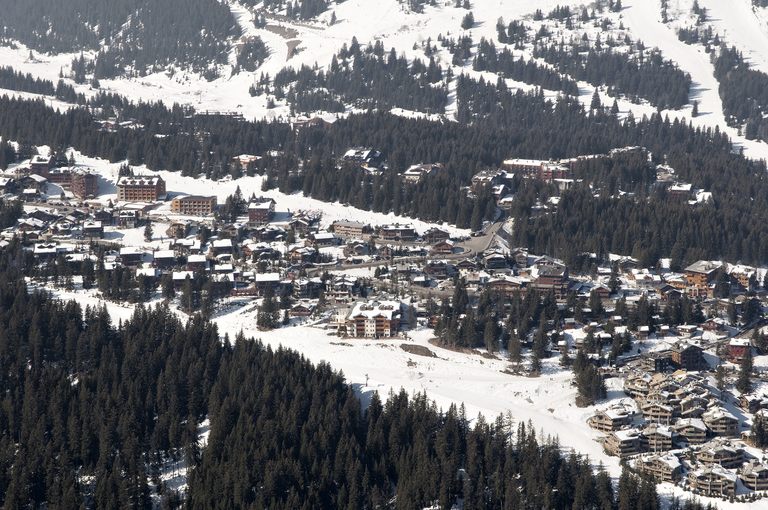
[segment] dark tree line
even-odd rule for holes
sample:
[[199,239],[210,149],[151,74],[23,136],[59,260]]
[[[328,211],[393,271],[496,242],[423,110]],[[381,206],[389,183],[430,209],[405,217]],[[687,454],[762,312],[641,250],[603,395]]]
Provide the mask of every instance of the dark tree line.
[[[403,56],[398,56],[394,49],[386,52],[380,40],[362,49],[354,38],[349,47],[345,46],[333,59],[327,71],[305,66],[298,70],[286,68],[277,73],[273,81],[274,93],[279,98],[286,97],[293,110],[304,112],[322,110],[341,113],[349,103],[358,108],[377,108],[386,110],[396,107],[417,111],[429,111],[442,114],[447,102],[447,91],[444,85],[434,86],[443,80],[443,71],[432,57],[427,64],[417,58],[410,62]],[[268,86],[265,80],[261,86],[253,88],[251,93],[259,94]]]
[[237,54],[236,67],[235,71],[244,70],[250,72],[255,71],[266,59],[269,55],[269,50],[260,37],[250,38],[242,44]]
[[576,43],[569,47],[562,44],[535,48],[534,55],[556,66],[559,71],[568,75],[577,80],[586,81],[597,86],[607,86],[609,94],[614,95],[622,94],[632,99],[644,98],[660,109],[677,109],[688,103],[691,78],[669,60],[664,60],[660,52],[655,50],[647,54],[641,42],[632,46],[628,54],[613,51],[610,47],[602,50],[588,44]]
[[104,44],[107,49],[99,52],[97,59],[111,63],[103,68],[115,71],[98,77],[112,76],[127,71],[142,73],[173,63],[188,66],[196,70],[208,70],[211,63],[225,63],[229,37],[239,35],[239,30],[227,6],[215,0],[123,0],[117,3],[107,0],[74,0],[64,3],[45,0],[28,0],[23,2],[1,0],[0,9],[3,14],[3,26],[0,32],[0,37],[19,40],[31,48],[43,52],[57,53],[84,50],[99,50]]
[[[228,117],[197,115],[189,108],[127,102],[116,96],[103,95],[94,100],[102,112],[117,111],[142,123],[144,129],[121,129],[112,134],[99,129],[92,112],[79,109],[57,114],[40,102],[0,98],[0,136],[29,146],[76,147],[88,155],[145,164],[154,169],[179,169],[188,174],[214,177],[242,175],[242,169],[231,163],[233,155],[282,151],[276,155],[266,156],[249,172],[267,173],[266,186],[344,202],[383,212],[394,210],[424,218],[471,225],[488,218],[493,206],[491,198],[468,194],[465,188],[477,171],[498,166],[509,157],[552,159],[607,152],[616,147],[644,145],[654,155],[655,163],[667,162],[676,170],[678,178],[713,193],[713,202],[693,207],[641,189],[652,177],[647,166],[629,160],[602,167],[585,168],[580,177],[595,171],[605,182],[594,182],[607,191],[599,198],[584,192],[572,191],[556,209],[563,212],[568,203],[577,203],[565,220],[558,214],[529,219],[529,211],[540,193],[553,194],[554,190],[523,188],[512,214],[520,220],[514,242],[531,247],[535,252],[559,254],[568,258],[581,251],[634,253],[647,262],[672,253],[674,259],[721,258],[749,261],[762,260],[766,252],[761,231],[768,208],[763,165],[732,153],[730,141],[717,130],[705,130],[659,117],[621,120],[600,108],[587,113],[578,100],[566,96],[552,101],[539,92],[510,92],[502,81],[495,84],[460,76],[457,80],[457,122],[439,123],[375,112],[353,115],[330,124],[293,131],[287,124],[239,121]],[[350,165],[338,168],[340,155],[355,145],[373,147],[385,153],[389,169],[374,177]],[[404,186],[397,174],[418,162],[442,162],[446,168],[414,186]],[[636,191],[635,198],[611,197],[613,190]]]
[[0,68],[0,88],[27,92],[44,95],[54,96],[63,101],[70,102],[84,102],[84,96],[77,94],[71,85],[66,85],[60,80],[55,86],[51,81],[33,77],[30,73],[25,74],[7,66],[4,66]]
[[[376,395],[365,412],[350,386],[325,363],[315,367],[297,353],[281,349],[274,351],[240,335],[232,345],[226,337],[223,343],[214,326],[197,317],[184,324],[167,308],[137,309],[130,320],[114,325],[105,308],[82,308],[75,302],[58,302],[41,293],[29,291],[12,266],[14,253],[0,252],[0,386],[3,396],[0,408],[0,503],[9,508],[29,505],[72,508],[152,508],[150,481],[158,481],[160,467],[178,458],[190,465],[188,503],[193,508],[420,508],[435,504],[448,509],[460,499],[470,508],[637,508],[627,495],[645,486],[649,503],[657,500],[652,488],[633,481],[615,495],[609,477],[603,470],[593,471],[590,461],[575,455],[563,456],[556,440],[538,437],[529,425],[514,426],[502,417],[489,424],[481,416],[471,428],[463,410],[453,406],[443,413],[423,395],[391,394],[385,403]],[[199,422],[210,418],[210,434],[204,450],[197,442]],[[176,507],[179,498],[161,485],[158,490],[165,506]]]
[[742,56],[736,49],[722,46],[719,53],[714,62],[715,70],[715,76],[719,82],[719,92],[723,102],[724,112],[730,125],[744,126],[744,135],[748,139],[768,140],[768,121],[765,117],[768,112],[768,74],[751,69]]
[[509,49],[503,48],[499,52],[493,42],[481,38],[473,64],[474,71],[488,71],[498,73],[504,77],[535,85],[551,90],[559,90],[572,95],[578,95],[578,84],[571,79],[562,77],[558,72],[538,64],[530,60],[526,61],[522,56],[517,60]]
[[244,0],[242,3],[247,6],[254,7],[260,4],[266,9],[273,12],[279,12],[284,11],[287,17],[296,19],[307,20],[315,17],[327,10],[331,2],[328,0]]

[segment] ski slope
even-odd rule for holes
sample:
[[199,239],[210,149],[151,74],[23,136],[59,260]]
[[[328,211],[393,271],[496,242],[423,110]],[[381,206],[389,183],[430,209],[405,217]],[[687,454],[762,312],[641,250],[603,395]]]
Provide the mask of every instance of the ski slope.
[[[672,28],[662,22],[660,12],[660,2],[656,0],[624,0],[622,14],[625,25],[638,37],[650,45],[658,47],[666,58],[673,60],[682,69],[690,74],[692,79],[691,101],[699,101],[699,116],[691,117],[692,105],[682,112],[668,111],[662,112],[672,118],[682,118],[696,126],[713,128],[717,127],[732,139],[736,148],[743,149],[746,156],[755,159],[768,159],[768,144],[752,140],[748,140],[739,134],[737,129],[727,126],[724,115],[722,101],[718,93],[719,82],[715,79],[713,66],[702,47],[689,45],[680,41]],[[754,51],[768,59],[768,43],[764,46],[755,46]]]
[[753,6],[750,0],[699,0],[700,6],[708,9],[708,22],[712,24],[716,33],[720,34],[729,44],[737,47],[752,66],[761,71],[768,73],[768,23],[765,18],[760,18],[757,13],[765,13],[765,9],[762,10]]

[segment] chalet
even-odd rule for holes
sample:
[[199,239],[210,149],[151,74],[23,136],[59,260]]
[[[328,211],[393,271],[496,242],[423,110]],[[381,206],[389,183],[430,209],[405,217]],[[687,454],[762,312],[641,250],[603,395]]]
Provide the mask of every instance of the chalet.
[[700,463],[706,466],[718,465],[728,469],[740,466],[744,461],[744,450],[733,446],[728,442],[715,440],[702,446],[696,453],[696,460]]
[[234,275],[235,271],[233,264],[229,262],[222,262],[214,265],[213,269],[213,273],[220,275]]
[[111,225],[113,221],[113,213],[112,209],[108,208],[101,208],[93,211],[91,215],[93,220],[102,222],[103,225]]
[[222,254],[230,254],[230,255],[234,253],[234,248],[233,243],[231,239],[215,239],[211,244],[211,254],[215,257]]
[[153,261],[156,267],[160,269],[168,269],[176,265],[176,253],[172,250],[159,250],[154,253],[154,259]]
[[680,416],[684,418],[700,418],[709,402],[708,399],[696,394],[690,394],[692,395],[687,395],[680,400],[679,410],[680,412]]
[[659,401],[647,401],[641,405],[641,409],[643,416],[646,421],[669,425],[672,423],[674,416],[674,408],[671,406]]
[[135,266],[142,262],[144,254],[143,250],[141,248],[128,246],[129,247],[122,247],[119,251],[119,256],[121,264],[125,266]]
[[317,232],[319,233],[310,234],[309,238],[314,245],[318,247],[326,247],[335,246],[339,244],[339,239],[331,232]]
[[652,477],[659,482],[675,483],[682,477],[682,465],[678,457],[673,454],[669,453],[662,455],[653,455],[637,459],[634,465],[637,470]]
[[89,238],[99,238],[103,237],[104,229],[101,221],[87,221],[83,223],[83,233],[84,237]]
[[703,355],[703,350],[699,347],[695,345],[683,342],[678,342],[673,345],[671,350],[673,363],[679,368],[691,371],[703,370],[707,368],[707,365]]
[[34,202],[38,201],[41,197],[40,196],[40,192],[35,188],[26,188],[22,190],[20,197],[24,202]]
[[493,251],[483,256],[483,264],[486,270],[494,270],[507,269],[509,266],[506,257],[502,253],[495,251]]
[[375,168],[379,167],[383,163],[384,159],[383,154],[378,150],[367,148],[354,148],[349,150],[342,156],[342,161],[346,162],[357,163],[363,166]]
[[609,299],[611,292],[609,287],[605,285],[597,285],[591,289],[591,293],[592,292],[596,293],[601,300],[605,300]]
[[697,418],[683,418],[676,421],[676,422],[672,427],[679,438],[690,445],[701,444],[706,441],[708,429],[702,420]]
[[739,421],[731,413],[724,409],[719,407],[712,407],[702,414],[702,419],[713,434],[718,436],[733,437],[737,437],[739,432]]
[[707,297],[710,285],[714,282],[718,271],[722,266],[718,263],[707,261],[697,261],[684,269],[686,283],[688,286],[688,293],[697,297]]
[[395,224],[393,225],[387,225],[379,227],[378,236],[385,241],[413,241],[417,238],[417,234],[414,228],[410,225],[405,225]]
[[443,260],[429,260],[423,269],[425,274],[436,279],[444,279],[449,278],[456,274],[455,266]]
[[673,447],[673,431],[670,427],[656,424],[650,424],[643,429],[641,435],[641,442],[643,450],[654,452],[659,452],[671,450]]
[[140,267],[136,269],[136,278],[144,278],[152,285],[156,284],[160,277],[160,272],[157,268],[153,267]]
[[300,118],[295,120],[291,122],[292,129],[297,132],[307,128],[322,128],[328,126],[330,123],[319,117],[313,117],[311,118]]
[[762,409],[768,409],[768,396],[764,393],[761,395],[749,395],[741,394],[739,397],[739,404],[741,408],[753,414]]
[[254,240],[261,242],[266,242],[266,243],[283,240],[286,238],[287,232],[283,228],[271,225],[267,226],[262,226],[255,229],[251,233]]
[[255,275],[254,280],[255,287],[258,294],[259,295],[263,296],[269,293],[273,295],[277,294],[277,290],[280,286],[281,280],[279,273],[260,273]]
[[434,255],[449,255],[453,253],[455,248],[455,242],[448,240],[439,241],[431,246],[430,253]]
[[187,225],[182,222],[171,222],[169,226],[165,231],[165,235],[170,238],[180,238],[186,236],[186,231]]
[[249,166],[254,165],[259,162],[262,158],[261,156],[246,154],[240,154],[242,155],[234,156],[232,159],[233,162],[239,164],[243,170],[246,170]]
[[763,491],[768,490],[768,465],[767,465],[754,460],[744,465],[744,466],[740,471],[740,475],[739,475],[745,486],[754,491]]
[[192,271],[207,271],[209,267],[209,263],[207,257],[202,254],[192,254],[187,257],[187,270]]
[[138,225],[140,220],[139,216],[139,212],[134,210],[121,210],[118,214],[116,220],[117,226],[123,228],[136,228]]
[[604,432],[611,432],[628,426],[631,422],[633,415],[632,411],[623,406],[617,406],[598,412],[588,420],[588,424],[595,429]]
[[289,315],[292,317],[302,318],[309,317],[314,313],[315,309],[315,305],[307,303],[299,303],[290,308]]
[[747,338],[734,338],[729,341],[727,355],[729,360],[735,363],[741,362],[751,350],[751,341]]
[[436,227],[432,227],[425,232],[422,237],[426,243],[431,244],[438,243],[436,242],[447,240],[450,238],[450,233],[446,231]]
[[504,295],[510,297],[519,292],[523,291],[527,288],[529,281],[523,278],[503,275],[490,278],[486,283],[485,288],[492,293]]
[[319,278],[312,278],[310,279],[304,278],[294,280],[293,285],[293,295],[298,299],[316,299],[320,297],[324,287],[323,281]]
[[194,280],[194,271],[174,271],[171,275],[172,282],[175,289],[178,290],[183,287],[185,283],[189,280],[189,281]]
[[472,184],[472,190],[477,192],[486,187],[491,187],[502,183],[505,177],[505,172],[498,169],[486,169],[488,170],[483,170],[474,175],[471,180]]
[[172,247],[177,253],[186,255],[191,254],[201,254],[201,244],[200,240],[196,239],[185,238],[183,239],[175,239],[172,243]]
[[696,492],[708,496],[731,496],[735,495],[737,476],[720,466],[715,466],[702,468],[695,470],[691,470],[688,474],[688,483],[690,488]]
[[54,260],[58,255],[70,253],[74,250],[74,246],[54,243],[40,243],[34,245],[33,253],[36,258],[42,260]]
[[401,313],[401,303],[394,301],[370,301],[366,303],[358,303],[348,315],[346,323],[346,335],[359,338],[388,338],[396,335],[400,325]]
[[641,453],[641,440],[639,431],[635,429],[628,429],[626,430],[619,430],[611,432],[605,439],[603,445],[606,452],[609,455],[617,456],[622,458]]
[[675,183],[668,187],[668,194],[671,198],[678,199],[687,199],[691,196],[692,190],[692,185],[689,183]]
[[624,385],[624,392],[628,395],[634,398],[643,398],[649,394],[651,377],[648,373],[635,373],[625,378]]
[[657,290],[660,296],[662,301],[667,302],[675,303],[681,300],[683,293],[679,289],[672,286],[668,284],[666,284]]
[[366,256],[370,254],[370,244],[363,242],[353,241],[346,244],[343,249],[343,252],[346,257],[359,257]]
[[348,301],[353,297],[359,295],[361,291],[361,286],[359,281],[357,278],[348,276],[338,276],[332,280],[328,280],[326,283],[325,296],[329,299],[337,301]]
[[263,225],[270,222],[274,216],[275,208],[275,201],[271,199],[264,199],[250,203],[248,207],[248,220],[250,225]]
[[309,246],[295,246],[290,248],[287,254],[287,258],[291,263],[295,264],[313,262],[317,257],[318,252],[316,248]]
[[0,193],[5,193],[14,191],[16,187],[16,182],[14,178],[10,177],[0,176]]
[[346,237],[359,237],[361,238],[371,232],[371,228],[367,223],[352,221],[336,221],[332,224],[331,229],[336,235]]
[[403,179],[406,184],[418,184],[423,179],[435,173],[443,168],[442,164],[419,164],[410,166],[403,174]]

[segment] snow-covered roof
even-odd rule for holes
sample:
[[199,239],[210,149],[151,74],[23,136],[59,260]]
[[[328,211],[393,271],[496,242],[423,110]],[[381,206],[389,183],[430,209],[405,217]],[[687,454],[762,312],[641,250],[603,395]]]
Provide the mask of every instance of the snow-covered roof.
[[159,177],[155,176],[123,176],[118,179],[117,184],[119,186],[156,186],[163,180]]
[[255,282],[259,283],[280,282],[280,273],[260,273],[255,275]]
[[400,314],[400,303],[395,301],[371,301],[364,303],[357,303],[349,314],[349,318],[363,316],[370,319],[378,316],[382,316],[390,320],[395,316]]

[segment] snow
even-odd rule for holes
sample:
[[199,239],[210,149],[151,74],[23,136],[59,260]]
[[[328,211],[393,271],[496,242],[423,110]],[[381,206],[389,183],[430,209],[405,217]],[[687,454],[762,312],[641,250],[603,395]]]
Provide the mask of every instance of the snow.
[[[586,419],[594,413],[594,408],[577,408],[574,403],[575,388],[571,386],[572,374],[557,369],[557,358],[545,360],[544,375],[538,378],[511,375],[503,372],[510,364],[502,359],[456,352],[431,345],[428,341],[433,335],[431,330],[424,329],[408,332],[409,339],[380,340],[346,339],[331,335],[326,330],[310,326],[296,326],[265,332],[257,330],[255,312],[247,307],[231,310],[214,318],[220,331],[233,338],[241,330],[248,336],[253,336],[272,346],[281,345],[299,351],[315,363],[325,361],[344,373],[347,382],[357,388],[364,398],[377,391],[384,399],[390,391],[425,392],[445,410],[452,403],[465,403],[468,417],[473,418],[480,412],[488,421],[508,412],[516,422],[532,421],[537,430],[559,437],[563,446],[589,455],[593,460],[600,459],[615,477],[620,473],[618,459],[606,457],[602,452],[602,446],[595,440],[601,435],[587,426]],[[403,343],[422,346],[434,352],[438,357],[428,358],[410,354],[398,347]],[[612,397],[623,397],[618,383],[610,392]]]
[[[684,110],[683,118],[697,126],[713,128],[717,126],[731,137],[736,148],[743,148],[745,156],[756,159],[768,159],[768,144],[745,139],[736,129],[727,126],[723,112],[723,106],[718,91],[719,84],[714,76],[713,66],[702,46],[687,45],[679,40],[673,28],[661,22],[660,2],[645,0],[625,0],[622,14],[624,23],[636,37],[660,49],[665,57],[677,63],[681,69],[689,73],[692,79],[691,99],[699,102],[699,116],[691,118],[692,105]],[[672,119],[682,117],[676,111],[663,111]],[[753,46],[762,50],[768,59],[768,45]]]
[[768,25],[765,20],[759,18],[757,12],[766,12],[754,9],[750,0],[699,0],[699,5],[707,9],[708,13],[708,20],[713,26],[718,34],[730,44],[737,47],[753,67],[768,74]]
[[[213,181],[204,177],[194,177],[184,176],[179,172],[164,171],[153,172],[142,166],[134,168],[136,174],[158,175],[165,180],[168,193],[171,197],[179,193],[197,195],[215,195],[220,205],[239,187],[243,196],[247,199],[252,195],[274,199],[276,203],[276,218],[287,218],[287,212],[308,211],[317,211],[322,212],[321,227],[326,227],[338,220],[352,220],[365,222],[373,226],[396,223],[411,224],[421,233],[436,225],[436,224],[388,213],[378,213],[359,209],[339,203],[329,203],[301,195],[301,193],[285,194],[273,189],[262,193],[263,177],[259,176]],[[78,167],[90,168],[101,177],[98,200],[105,204],[109,201],[117,202],[116,183],[120,166],[126,161],[111,163],[103,159],[87,157],[74,150],[74,156]],[[177,218],[170,213],[170,201],[166,201],[152,215],[165,221]],[[469,230],[447,225],[438,225],[454,236],[465,236],[469,234]],[[156,234],[160,229],[155,228]]]

